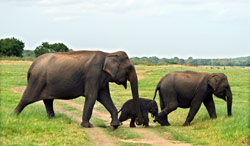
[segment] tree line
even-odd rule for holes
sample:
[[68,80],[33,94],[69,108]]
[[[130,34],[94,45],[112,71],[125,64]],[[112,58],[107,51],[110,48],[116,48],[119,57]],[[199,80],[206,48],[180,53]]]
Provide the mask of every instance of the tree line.
[[[155,56],[151,56],[153,57],[134,57],[130,58],[133,63],[136,64],[154,65],[167,64],[180,64],[199,65],[220,66],[250,66],[250,56],[246,57],[233,58],[217,59],[195,59],[191,57],[187,58],[189,59],[184,59],[176,57],[172,58],[159,58]],[[32,50],[24,50],[25,45],[22,41],[13,37],[11,38],[0,39],[0,56],[8,56],[27,57],[34,58],[46,53],[59,52],[64,52],[73,51],[73,50],[68,48],[65,44],[61,43],[55,43],[51,44],[48,42],[42,42],[42,44],[36,47],[34,51]]]
[[130,58],[133,62],[135,64],[146,64],[150,65],[159,64],[181,64],[198,65],[217,66],[250,66],[250,56],[244,57],[234,58],[216,59],[195,59],[191,57],[187,58],[189,59],[184,59],[176,57],[168,59],[169,58],[159,58],[155,56],[151,57],[134,57]]
[[34,57],[33,56],[37,57],[41,55],[46,53],[61,52],[67,52],[71,50],[64,44],[62,43],[56,43],[50,44],[47,42],[42,42],[42,44],[36,47],[34,51],[29,50],[29,51],[24,50],[25,44],[20,40],[17,39],[13,37],[11,38],[0,39],[0,56],[12,56],[23,57],[23,55],[30,57]]

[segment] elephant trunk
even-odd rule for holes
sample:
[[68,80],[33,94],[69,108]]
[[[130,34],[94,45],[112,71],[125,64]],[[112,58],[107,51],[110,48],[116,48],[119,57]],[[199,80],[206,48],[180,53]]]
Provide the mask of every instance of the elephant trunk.
[[226,92],[227,100],[227,106],[228,116],[231,116],[232,115],[231,111],[232,105],[232,93],[230,87],[229,88]]
[[137,122],[142,123],[143,121],[143,120],[140,108],[139,94],[138,91],[138,81],[136,72],[134,66],[133,66],[130,71],[129,74],[129,80],[131,85],[131,89],[134,103],[135,105],[136,111],[138,118],[139,121]]

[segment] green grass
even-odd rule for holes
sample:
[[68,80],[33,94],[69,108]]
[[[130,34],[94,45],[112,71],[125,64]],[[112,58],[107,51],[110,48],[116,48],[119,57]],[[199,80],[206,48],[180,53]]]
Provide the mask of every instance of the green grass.
[[[148,129],[153,131],[158,135],[170,139],[174,139],[191,143],[194,145],[210,145],[227,146],[250,145],[250,112],[250,90],[250,67],[226,67],[226,71],[221,67],[213,67],[205,66],[201,67],[177,65],[153,66],[135,65],[139,76],[145,76],[139,83],[139,91],[140,97],[151,99],[153,98],[155,88],[160,79],[167,73],[174,71],[178,71],[189,70],[207,72],[222,72],[227,75],[233,94],[233,98],[232,117],[228,118],[227,115],[226,102],[214,96],[217,115],[217,119],[211,120],[203,104],[189,127],[182,127],[188,113],[189,109],[183,109],[179,108],[169,115],[169,121],[172,125],[168,127],[162,127],[158,125]],[[0,117],[0,145],[92,145],[93,143],[88,140],[88,137],[82,128],[77,123],[72,121],[64,115],[56,113],[56,118],[52,119],[47,118],[44,106],[34,104],[28,105],[18,117],[12,113],[15,107],[20,100],[21,94],[11,92],[12,88],[18,86],[26,86],[26,74],[31,62],[27,61],[0,61]],[[102,128],[105,132],[111,136],[117,137],[121,139],[136,139],[141,137],[129,128],[121,127],[116,130],[112,129],[105,124],[105,121],[92,117],[91,120],[95,126]],[[118,110],[127,100],[132,98],[129,82],[127,91],[121,86],[114,84],[110,84],[111,96]],[[68,111],[81,115],[82,111],[64,105],[63,108]],[[132,146],[146,145],[148,144],[136,144],[123,142],[119,142],[118,145],[127,146],[134,145]],[[84,105],[84,98],[78,98],[73,101]],[[98,110],[102,111],[107,110],[102,106],[98,106]],[[170,136],[163,135],[167,132],[171,134]],[[156,100],[159,104],[159,97],[157,96]]]
[[[123,140],[132,139],[141,138],[140,136],[131,129],[129,129],[121,127],[117,129],[114,129],[106,124],[108,122],[106,121],[92,116],[91,121],[94,125],[96,127],[102,128],[102,130],[104,130],[106,134],[115,139],[119,138],[120,139],[125,139]],[[66,109],[64,110],[70,109],[72,113],[73,114],[78,115],[76,116],[81,117],[82,111],[79,110],[73,107],[69,107],[69,106],[61,102],[55,102],[56,105],[60,105],[61,108]],[[150,146],[146,144],[139,144],[123,142],[117,142],[117,145],[124,146]],[[80,100],[74,99],[74,100],[77,104],[79,100],[82,102],[81,98]]]
[[20,100],[21,94],[13,93],[11,89],[17,86],[22,86],[26,85],[26,73],[31,62],[13,61],[4,62],[0,61],[1,69],[0,81],[1,83],[0,104],[0,145],[65,145],[91,145],[92,143],[87,139],[83,129],[75,122],[71,121],[70,119],[65,116],[61,114],[57,114],[57,117],[53,119],[48,119],[44,107],[36,104],[32,104],[26,107],[22,113],[18,116],[12,113],[15,107]]
[[[233,103],[232,112],[233,116],[229,118],[227,116],[227,111],[226,102],[214,96],[215,103],[217,114],[218,119],[211,120],[204,106],[203,105],[197,114],[189,127],[183,127],[182,125],[184,122],[188,113],[189,109],[178,109],[169,115],[169,120],[172,126],[166,127],[156,127],[162,131],[170,132],[174,137],[176,139],[187,142],[191,142],[198,145],[221,145],[219,146],[228,145],[245,145],[250,144],[249,129],[249,114],[250,108],[249,103],[250,99],[249,97],[250,93],[249,89],[250,77],[250,68],[236,67],[226,67],[226,71],[221,68],[200,67],[184,66],[176,65],[174,66],[155,66],[153,71],[147,72],[151,74],[143,80],[139,82],[140,95],[150,99],[152,99],[154,93],[155,87],[160,79],[167,73],[174,71],[192,70],[196,71],[209,72],[221,72],[225,73],[228,77],[229,82],[231,86],[233,94]],[[157,95],[157,100],[159,104],[159,99]],[[140,69],[144,66],[138,66]]]

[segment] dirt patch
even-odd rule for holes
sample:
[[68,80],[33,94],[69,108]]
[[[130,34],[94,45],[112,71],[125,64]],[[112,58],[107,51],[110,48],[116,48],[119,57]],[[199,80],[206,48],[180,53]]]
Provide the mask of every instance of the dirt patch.
[[14,93],[19,93],[23,94],[23,93],[26,88],[26,86],[17,86],[19,87],[15,87],[11,89]]
[[[84,130],[92,141],[98,146],[114,146],[117,141],[133,143],[144,143],[153,145],[158,146],[191,146],[191,144],[182,143],[182,142],[165,139],[165,138],[169,138],[171,135],[165,132],[163,133],[163,137],[159,136],[154,132],[148,128],[145,128],[141,126],[136,128],[132,128],[133,131],[139,134],[142,138],[138,139],[132,139],[128,140],[120,139],[111,139],[111,137],[106,134],[102,129],[98,127],[90,128],[84,128]],[[63,109],[58,105],[54,105],[55,111],[64,114],[70,118],[80,124],[82,119],[79,115],[77,115],[70,111],[67,111]],[[109,124],[111,120],[110,115],[108,112],[104,112],[94,109],[93,112],[93,116],[100,119],[107,121],[106,125],[107,124]],[[81,105],[69,100],[58,100],[58,101],[82,111],[83,107],[83,105]],[[23,93],[26,87],[25,86],[22,86],[18,87],[12,88],[12,91],[16,93]],[[122,126],[124,127],[128,127],[129,129],[129,121],[125,121]],[[44,105],[42,101],[38,102],[36,102],[37,104]],[[151,127],[156,125],[154,123],[150,123]]]
[[[92,113],[93,116],[103,120],[108,121],[104,124],[108,125],[111,121],[110,115],[107,113],[101,112],[97,110],[94,109]],[[68,105],[68,106],[73,107],[81,111],[83,110],[83,105],[78,104],[73,102],[74,101],[64,100],[58,100],[61,102]]]
[[1,60],[0,63],[0,65],[18,65],[16,64],[21,65],[19,64],[31,65],[32,61],[20,61],[12,60],[14,61],[6,60]]
[[[94,128],[83,128],[84,131],[91,140],[93,142],[95,142],[95,145],[100,146],[115,146],[116,140],[114,139],[112,139],[107,135],[105,133],[101,128],[97,127],[92,127]],[[82,119],[82,118],[72,112],[68,111],[66,111],[58,106],[54,106],[55,111],[59,113],[61,113],[65,115],[74,121],[75,121],[79,124],[81,123]],[[37,104],[44,105],[42,101],[38,101],[40,102],[36,102]]]
[[143,70],[138,70],[136,71],[138,80],[142,80],[142,79],[146,78],[146,74],[150,74],[145,72],[147,72],[153,70],[151,69],[145,69]]

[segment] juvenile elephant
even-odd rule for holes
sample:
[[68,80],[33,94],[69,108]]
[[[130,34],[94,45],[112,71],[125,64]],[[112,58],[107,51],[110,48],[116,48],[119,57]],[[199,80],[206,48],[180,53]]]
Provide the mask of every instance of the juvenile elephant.
[[215,104],[213,100],[212,95],[213,94],[222,99],[227,101],[227,108],[228,116],[231,116],[232,98],[232,93],[226,75],[222,73],[211,73],[188,71],[182,71],[184,72],[178,71],[180,72],[172,72],[166,75],[161,79],[156,88],[154,98],[155,99],[158,89],[159,91],[160,103],[161,111],[156,118],[156,121],[160,123],[163,126],[167,126],[171,124],[168,121],[168,114],[173,111],[177,109],[177,107],[186,108],[190,108],[188,115],[184,124],[184,126],[190,125],[190,121],[191,122],[198,111],[202,103],[204,104],[211,118],[216,118]]
[[53,53],[45,54],[39,57],[34,61],[29,69],[27,77],[28,81],[27,87],[19,103],[15,109],[15,113],[19,114],[27,105],[42,99],[45,105],[48,117],[54,117],[53,102],[54,99],[72,99],[81,96],[85,96],[85,102],[84,106],[81,126],[86,127],[91,127],[93,126],[89,121],[91,117],[94,105],[97,99],[110,113],[112,120],[110,125],[117,128],[120,124],[117,116],[117,110],[111,98],[109,88],[109,82],[114,82],[119,85],[123,85],[126,90],[128,80],[130,81],[134,104],[136,108],[136,112],[139,116],[139,122],[142,122],[142,116],[140,111],[138,89],[138,82],[135,68],[131,63],[126,53],[122,51],[112,53],[108,53],[100,51],[72,51],[74,52],[58,53]]
[[[143,125],[146,127],[150,126],[149,125],[149,122],[148,113],[151,113],[151,116],[154,117],[158,114],[158,107],[156,102],[155,101],[143,98],[139,98],[140,103],[140,107],[142,114],[144,123],[143,121]],[[125,102],[119,112],[121,111],[121,116],[120,114],[119,121],[121,122],[126,121],[126,120],[131,118],[130,127],[136,127],[135,124],[136,119],[138,118],[137,114],[135,110],[135,105],[132,100],[127,100],[129,101]]]

